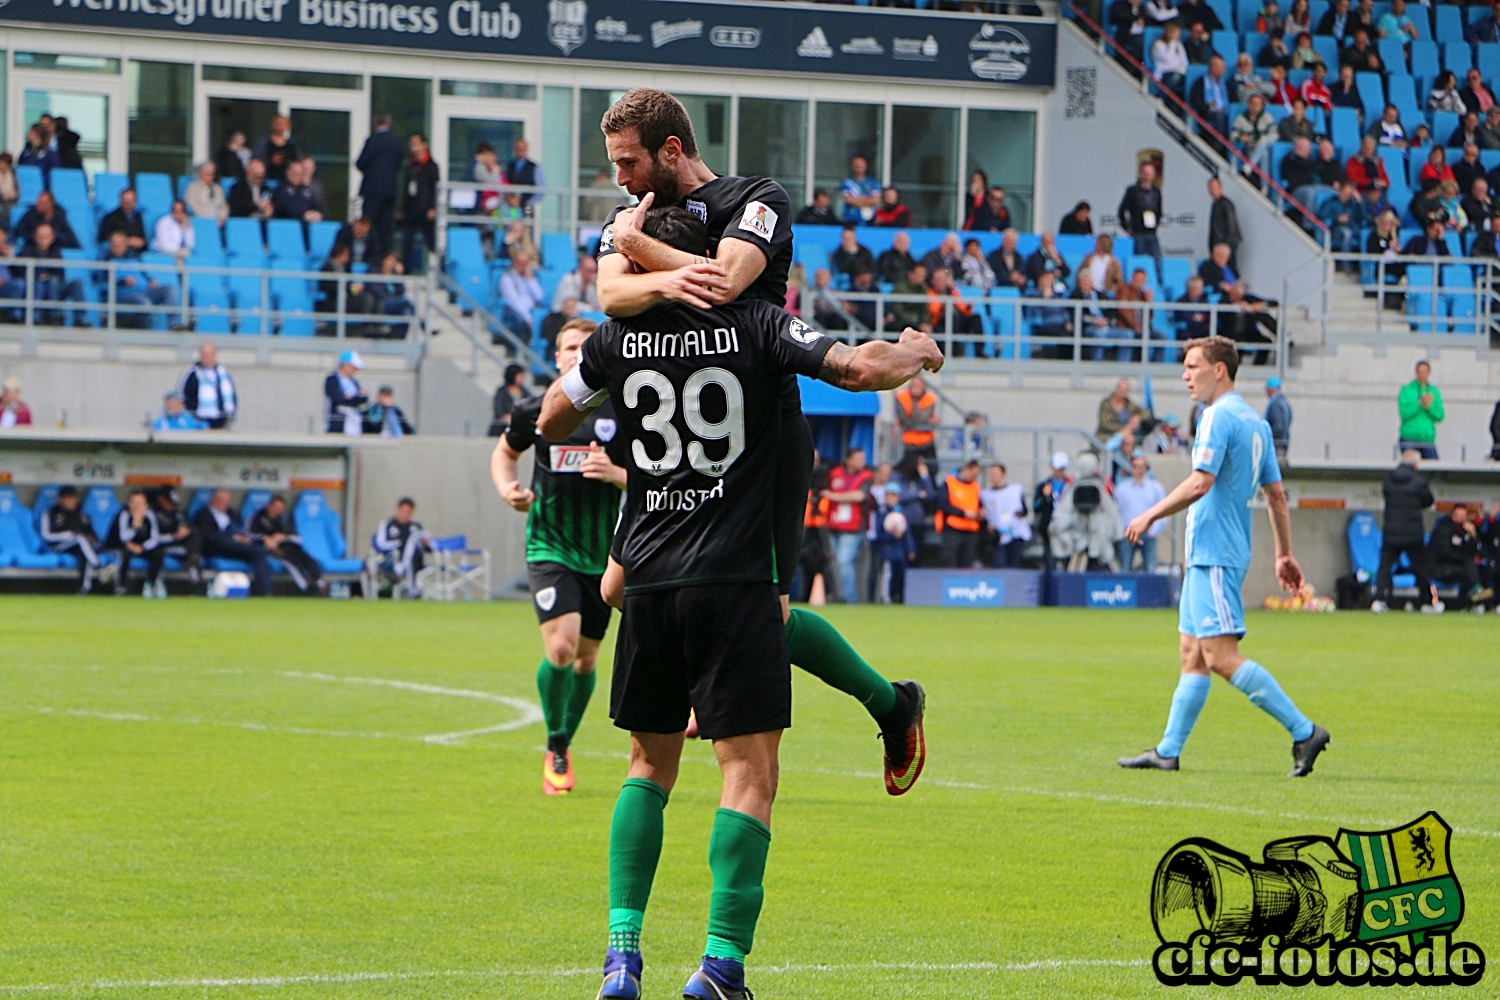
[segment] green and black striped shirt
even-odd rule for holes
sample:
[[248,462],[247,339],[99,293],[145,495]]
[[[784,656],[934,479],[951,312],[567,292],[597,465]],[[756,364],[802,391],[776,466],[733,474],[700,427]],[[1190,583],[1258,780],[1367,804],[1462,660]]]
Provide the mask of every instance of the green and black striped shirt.
[[527,520],[526,562],[556,562],[584,575],[601,575],[605,570],[623,493],[611,483],[583,478],[580,467],[592,441],[603,445],[616,465],[623,464],[612,403],[607,402],[594,411],[564,443],[547,442],[535,431],[543,397],[538,396],[515,407],[506,436],[507,443],[518,454],[535,447],[534,471],[531,488],[536,495]]

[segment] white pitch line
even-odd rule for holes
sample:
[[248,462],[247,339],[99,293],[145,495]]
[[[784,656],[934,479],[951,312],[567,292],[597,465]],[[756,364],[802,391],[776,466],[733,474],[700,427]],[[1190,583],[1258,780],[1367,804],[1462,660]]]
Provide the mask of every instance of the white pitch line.
[[[134,989],[222,989],[290,986],[304,984],[332,984],[443,979],[478,979],[583,977],[600,974],[597,967],[575,968],[493,970],[341,973],[190,979],[161,979],[126,981],[100,980],[72,983],[44,983],[0,986],[0,992],[9,994]],[[1134,968],[1147,966],[1147,959],[1040,959],[1017,962],[908,963],[788,964],[751,967],[754,975],[875,971],[953,972],[962,971],[993,972],[1019,972],[1098,967]]]
[[342,677],[317,673],[289,672],[281,673],[284,677],[327,682],[382,686],[422,693],[479,700],[504,705],[520,712],[520,718],[514,721],[484,728],[424,736],[420,738],[423,742],[441,745],[451,745],[473,736],[510,731],[526,727],[543,721],[544,715],[539,705],[527,700],[473,690],[448,688],[426,684],[385,679]]

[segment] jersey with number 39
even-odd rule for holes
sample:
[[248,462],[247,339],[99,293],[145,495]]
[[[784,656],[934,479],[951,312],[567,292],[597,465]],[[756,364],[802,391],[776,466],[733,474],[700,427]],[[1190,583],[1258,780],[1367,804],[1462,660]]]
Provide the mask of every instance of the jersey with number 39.
[[781,382],[786,374],[816,375],[833,342],[781,308],[764,301],[741,300],[711,311],[668,302],[632,318],[605,322],[586,340],[576,378],[563,381],[575,405],[593,405],[590,393],[606,393],[614,404],[630,483],[616,546],[625,574],[627,594],[721,582],[773,581],[772,501],[776,469]]
[[1237,391],[1219,397],[1205,410],[1199,422],[1192,452],[1192,468],[1216,476],[1210,491],[1188,509],[1185,545],[1188,566],[1248,569],[1251,556],[1252,501],[1260,487],[1281,481],[1281,474],[1276,461],[1270,427],[1257,411],[1252,409]]

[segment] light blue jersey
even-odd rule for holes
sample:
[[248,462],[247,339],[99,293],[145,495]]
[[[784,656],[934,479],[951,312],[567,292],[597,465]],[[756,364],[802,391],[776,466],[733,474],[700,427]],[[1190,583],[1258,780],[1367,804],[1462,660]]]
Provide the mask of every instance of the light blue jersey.
[[1193,567],[1223,567],[1245,572],[1251,560],[1251,502],[1259,487],[1282,481],[1275,457],[1270,426],[1236,391],[1220,397],[1201,415],[1192,453],[1193,468],[1216,476],[1208,493],[1189,508],[1186,525],[1186,565]]

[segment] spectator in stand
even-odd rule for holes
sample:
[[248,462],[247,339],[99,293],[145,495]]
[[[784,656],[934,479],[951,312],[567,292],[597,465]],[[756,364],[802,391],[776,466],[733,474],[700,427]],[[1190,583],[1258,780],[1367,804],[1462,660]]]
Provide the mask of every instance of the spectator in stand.
[[1278,62],[1271,66],[1269,70],[1268,95],[1268,105],[1284,108],[1289,114],[1293,102],[1299,95],[1298,89],[1290,84],[1286,67]]
[[532,397],[525,385],[525,368],[521,365],[513,363],[505,368],[502,384],[496,390],[492,405],[492,422],[489,429],[488,437],[499,437],[509,427],[514,410]]
[[979,239],[969,238],[964,245],[964,255],[962,259],[962,284],[979,289],[986,294],[996,285],[997,277],[993,269],[984,256]]
[[[1122,303],[1150,303],[1154,298],[1154,290],[1148,287],[1146,271],[1138,268],[1133,271],[1130,282],[1117,287],[1115,294],[1115,301],[1122,304],[1115,308],[1115,322],[1111,328],[1112,338],[1124,341],[1144,341],[1145,331],[1150,329],[1149,310],[1143,306],[1126,306]],[[1137,348],[1121,346],[1115,350],[1116,360],[1123,362],[1133,361],[1140,357],[1140,352]],[[1094,348],[1093,360],[1103,360],[1105,348]]]
[[[1295,43],[1293,48],[1290,68],[1296,70],[1302,69],[1315,70],[1322,65],[1326,78],[1326,66],[1321,55],[1313,47],[1311,34],[1305,32],[1294,35]],[[1320,79],[1317,83],[1326,91],[1326,83]],[[1304,97],[1306,94],[1306,82],[1303,88]]]
[[[1330,228],[1330,247],[1337,253],[1359,253],[1358,238],[1365,224],[1365,216],[1356,186],[1351,181],[1345,180],[1340,184],[1338,197],[1324,201],[1318,212],[1319,219]],[[1337,264],[1339,271],[1358,271],[1358,263],[1345,261]]]
[[378,388],[375,402],[366,407],[362,417],[364,434],[373,435],[390,438],[398,438],[415,434],[414,428],[401,408],[396,402],[394,388],[388,385],[383,385]]
[[[373,314],[376,310],[376,303],[363,280],[341,281],[337,276],[353,273],[350,247],[346,244],[335,243],[320,272],[329,276],[318,281],[320,297],[313,308],[318,313],[333,314],[339,313],[341,299],[343,312],[347,316]],[[324,321],[325,336],[336,332],[336,321]],[[363,336],[365,329],[361,324],[358,328]]]
[[1205,74],[1194,83],[1189,96],[1189,102],[1194,111],[1215,131],[1221,135],[1227,135],[1228,125],[1229,88],[1223,58],[1214,53],[1208,60],[1208,68]]
[[[1376,34],[1378,38],[1388,40],[1398,40],[1407,44],[1420,38],[1418,31],[1411,19],[1406,13],[1406,0],[1391,0],[1388,10],[1377,19],[1376,26]],[[1422,16],[1427,17],[1425,9]]]
[[[1111,311],[1106,304],[1109,300],[1098,291],[1091,271],[1084,269],[1079,272],[1073,298],[1084,303],[1079,313],[1082,327],[1080,337],[1085,340],[1105,340],[1113,338]],[[1069,344],[1042,345],[1034,349],[1034,355],[1040,357],[1073,360],[1073,347]],[[1102,359],[1105,348],[1099,347],[1092,350]]]
[[1025,274],[1025,261],[1017,250],[1019,233],[1013,229],[1007,229],[1002,236],[1001,245],[986,258],[995,276],[996,287],[1013,287],[1019,290],[1025,288],[1027,281]]
[[122,596],[131,590],[130,571],[132,559],[142,559],[147,565],[141,596],[149,598],[166,596],[162,573],[168,540],[161,534],[158,521],[144,490],[135,489],[128,494],[126,507],[120,511],[113,522],[105,548],[118,552],[119,561],[114,590],[116,596]]
[[364,264],[370,270],[375,270],[389,248],[382,241],[370,215],[362,215],[353,221],[342,226],[334,241],[334,246],[348,247],[351,264]]
[[1355,6],[1354,19],[1354,24],[1351,29],[1351,33],[1363,27],[1371,39],[1375,38],[1375,28],[1376,16],[1373,10],[1373,0],[1359,0]]
[[[1492,16],[1488,18],[1481,18],[1465,25],[1465,40],[1472,44],[1479,43],[1493,43],[1500,42],[1500,10],[1492,9]],[[1465,8],[1465,15],[1470,8]]]
[[1209,303],[1202,278],[1194,274],[1186,283],[1184,294],[1176,300],[1179,304],[1204,306],[1199,310],[1184,310],[1174,311],[1170,316],[1178,341],[1185,341],[1210,336],[1211,311],[1206,308]]
[[[1219,334],[1243,343],[1267,343],[1272,341],[1276,332],[1274,319],[1266,310],[1277,303],[1273,300],[1263,299],[1253,294],[1229,264],[1229,248],[1225,245],[1214,246],[1211,257],[1200,264],[1199,274],[1208,290],[1218,295],[1220,301],[1237,306],[1237,314],[1221,313],[1218,322]],[[1269,352],[1265,350],[1250,350],[1256,364],[1263,364],[1269,361]],[[1259,332],[1255,329],[1258,324],[1265,332]]]
[[852,278],[853,274],[860,270],[874,270],[875,264],[874,257],[870,250],[859,243],[855,226],[850,223],[845,223],[840,236],[840,246],[830,256],[830,263],[834,271]]
[[[1379,255],[1384,261],[1384,282],[1388,285],[1398,285],[1405,272],[1405,265],[1395,260],[1402,251],[1399,224],[1396,214],[1392,209],[1387,208],[1374,217],[1373,229],[1366,243],[1365,252],[1370,255]],[[1399,292],[1388,291],[1384,294],[1383,307],[1389,309],[1401,309],[1404,302],[1404,295]],[[1366,199],[1366,214],[1369,219],[1369,203]]]
[[1093,235],[1093,225],[1090,217],[1091,207],[1087,201],[1080,201],[1074,207],[1059,223],[1058,232],[1064,235]]
[[1144,450],[1150,454],[1174,454],[1183,453],[1188,450],[1188,442],[1181,436],[1179,419],[1174,414],[1166,414],[1158,423],[1155,428],[1144,440]]
[[1317,140],[1317,154],[1313,162],[1312,175],[1312,182],[1316,190],[1307,193],[1310,200],[1304,202],[1309,208],[1313,207],[1316,199],[1325,194],[1335,194],[1339,185],[1344,178],[1343,168],[1337,158],[1337,151],[1330,139],[1325,136]]
[[1211,202],[1209,228],[1209,247],[1221,243],[1227,243],[1231,248],[1231,266],[1235,263],[1237,250],[1243,239],[1239,224],[1235,204],[1223,193],[1223,183],[1219,177],[1215,176],[1209,179],[1207,189]]
[[248,163],[252,157],[251,151],[247,146],[245,132],[236,130],[229,135],[224,145],[216,152],[214,161],[217,177],[234,181],[243,180],[247,174]]
[[[173,308],[180,306],[180,296],[175,274],[163,275],[166,280],[160,283],[138,268],[139,255],[128,247],[126,233],[122,230],[117,230],[110,235],[107,248],[102,259],[114,265],[115,302],[121,307],[150,305]],[[152,326],[154,314],[120,307],[118,317],[122,324],[148,328]],[[168,314],[171,328],[175,330],[182,329],[181,316]],[[107,284],[109,278],[109,271],[94,271],[95,279]]]
[[1265,389],[1268,403],[1263,415],[1271,430],[1274,449],[1278,463],[1285,469],[1287,462],[1287,457],[1293,413],[1290,404],[1282,390],[1282,380],[1274,376],[1267,379]]
[[1345,167],[1345,177],[1356,185],[1362,194],[1373,188],[1382,191],[1389,187],[1389,180],[1382,157],[1377,154],[1377,141],[1374,136],[1366,135],[1362,140],[1359,152],[1350,158]]
[[152,509],[156,516],[159,530],[165,541],[165,555],[179,559],[188,573],[190,582],[195,586],[201,583],[201,540],[178,506],[176,494],[171,487],[162,487],[153,491],[150,497]]
[[[1030,324],[1032,337],[1072,339],[1074,329],[1072,309],[1062,304],[1063,293],[1055,287],[1055,275],[1051,272],[1043,272],[1039,279],[1035,293],[1028,297],[1046,300],[1059,300],[1057,304],[1030,305],[1023,307],[1023,319]],[[1066,348],[1070,355],[1072,348]]]
[[[410,275],[423,271],[426,255],[436,251],[436,192],[439,179],[439,171],[431,156],[425,135],[415,131],[409,138],[408,146],[410,155],[405,167],[404,196],[394,218],[402,224],[405,269]],[[417,235],[422,236],[424,251],[418,251]]]
[[193,519],[193,526],[201,541],[201,552],[205,557],[237,560],[250,565],[254,579],[252,592],[260,596],[270,596],[272,588],[272,575],[267,560],[267,548],[256,542],[245,528],[237,510],[233,509],[231,493],[228,489],[216,489],[211,496],[208,504],[199,511]]
[[905,454],[901,464],[908,465],[907,458],[915,454],[936,462],[935,435],[940,422],[938,397],[928,388],[921,376],[914,376],[905,386],[895,392],[894,397],[896,420]]
[[1179,16],[1179,12],[1173,0],[1145,0],[1144,6],[1148,18],[1158,24],[1175,23]]
[[905,232],[898,232],[893,238],[891,248],[881,254],[877,261],[876,270],[879,280],[893,285],[902,280],[915,261],[909,252],[910,244],[910,235]]
[[[546,180],[542,167],[534,160],[529,157],[529,145],[525,138],[517,138],[513,145],[514,157],[506,164],[505,177],[507,184],[513,186],[518,185],[528,187],[546,187]],[[535,193],[526,193],[521,196],[521,205],[529,210],[533,202],[542,196]]]
[[1500,258],[1500,247],[1497,243],[1496,235],[1500,228],[1500,216],[1491,216],[1487,221],[1486,227],[1477,236],[1470,250],[1470,256],[1477,257],[1484,257],[1493,259]]
[[1332,36],[1337,42],[1339,46],[1343,45],[1349,29],[1352,24],[1350,16],[1350,0],[1334,0],[1333,4],[1326,10],[1316,27],[1316,34],[1326,36]]
[[0,387],[0,429],[7,429],[12,427],[32,425],[32,413],[22,398],[23,383],[17,376],[9,376]]
[[137,194],[133,188],[126,188],[121,193],[118,207],[104,215],[98,228],[97,241],[101,243],[108,243],[113,233],[120,232],[125,234],[130,251],[138,253],[144,250],[147,242],[144,225],[144,217],[138,206]]
[[1020,568],[1024,550],[1031,537],[1031,527],[1026,519],[1028,512],[1023,489],[1020,485],[1007,482],[1007,469],[1002,463],[997,462],[988,466],[986,487],[980,491],[980,502],[985,524],[983,532],[981,558],[985,565],[995,568]]
[[1293,0],[1290,8],[1282,23],[1283,30],[1287,36],[1292,37],[1312,31],[1311,16],[1307,0]]
[[186,410],[180,393],[175,391],[165,394],[162,413],[156,417],[152,424],[152,430],[156,432],[167,431],[195,431],[205,429],[208,425]]
[[1312,77],[1305,81],[1300,88],[1300,95],[1308,107],[1317,107],[1322,108],[1326,115],[1332,113],[1332,94],[1326,79],[1328,70],[1325,64],[1320,62],[1312,67]]
[[943,567],[968,569],[974,567],[979,559],[979,542],[983,516],[980,487],[978,481],[981,465],[978,460],[971,459],[964,464],[955,475],[948,476],[938,488],[937,506],[942,545],[941,563]]
[[1312,122],[1307,118],[1307,102],[1299,95],[1293,102],[1291,114],[1280,121],[1277,127],[1278,139],[1283,142],[1294,142],[1301,137],[1310,141],[1314,138],[1315,132]]
[[1476,133],[1476,141],[1480,148],[1489,150],[1500,149],[1500,107],[1492,105],[1486,113],[1485,119]]
[[187,185],[184,194],[184,201],[193,216],[212,219],[221,227],[230,214],[229,202],[223,188],[217,181],[217,169],[213,161],[205,161],[197,166],[195,179]]
[[1065,282],[1071,275],[1071,269],[1057,249],[1055,235],[1049,232],[1043,232],[1040,237],[1038,248],[1026,260],[1025,272],[1030,282],[1035,283],[1041,274],[1049,271],[1054,273],[1056,280]]
[[52,240],[57,246],[78,249],[78,238],[68,218],[68,211],[57,203],[48,189],[36,194],[36,204],[32,204],[10,232],[10,238],[24,245],[23,256],[34,256],[31,250],[37,226],[48,226],[52,233]]
[[962,248],[957,233],[949,232],[943,239],[938,247],[928,252],[922,259],[922,263],[927,269],[929,277],[938,269],[948,270],[950,278],[956,281],[962,275]]
[[1393,104],[1387,104],[1380,119],[1369,128],[1366,135],[1376,140],[1379,145],[1388,146],[1405,150],[1408,146],[1406,132],[1401,122],[1399,109]]
[[1285,34],[1279,25],[1271,30],[1264,46],[1256,58],[1257,65],[1263,68],[1279,68],[1284,71],[1290,68],[1292,59],[1291,50],[1285,40]]
[[392,130],[392,118],[389,113],[381,112],[375,115],[372,121],[373,130],[366,140],[355,163],[362,175],[359,193],[362,200],[362,214],[370,219],[382,245],[388,247],[392,245],[394,212],[398,193],[398,178],[404,159],[402,144]]
[[495,258],[509,261],[513,253],[524,251],[535,261],[539,259],[540,255],[531,237],[525,221],[515,220],[508,224],[502,238],[495,246]]
[[1496,103],[1493,93],[1483,82],[1479,68],[1470,68],[1466,74],[1466,85],[1459,93],[1468,112],[1483,118]]
[[325,191],[322,182],[316,176],[317,161],[315,157],[308,155],[299,160],[303,170],[303,184],[311,189],[318,204],[326,205]]
[[1446,181],[1455,180],[1455,174],[1447,162],[1445,148],[1441,146],[1433,146],[1429,152],[1426,162],[1419,172],[1419,182],[1435,181],[1439,183]]
[[1355,29],[1353,42],[1342,49],[1340,56],[1340,65],[1349,65],[1357,72],[1371,72],[1384,74],[1385,68],[1375,48],[1370,42],[1371,34],[1363,25]]
[[1408,138],[1408,150],[1424,149],[1435,144],[1429,128],[1425,123],[1419,123],[1410,132]]
[[270,554],[284,564],[295,585],[304,594],[314,591],[326,595],[328,587],[318,563],[304,548],[288,513],[285,497],[275,493],[252,519],[249,531]]
[[278,182],[285,180],[288,169],[292,164],[300,161],[302,157],[299,147],[291,137],[291,122],[285,115],[276,115],[272,120],[269,134],[257,141],[252,156],[266,165],[266,178]]
[[867,329],[873,331],[877,326],[877,303],[874,297],[878,291],[873,272],[867,269],[859,269],[851,277],[851,292],[870,298],[851,298],[840,300],[844,310]]
[[1177,94],[1178,98],[1184,97],[1185,78],[1189,64],[1188,54],[1182,41],[1180,26],[1175,22],[1170,22],[1165,25],[1163,35],[1153,43],[1151,53],[1157,77],[1163,84]]
[[[63,267],[38,266],[34,272],[35,277],[33,293],[35,298],[43,301],[68,302],[81,302],[85,299],[82,281],[75,279],[69,280]],[[52,226],[44,223],[37,225],[25,250],[25,256],[40,259],[62,261],[62,250],[55,238]],[[54,309],[40,312],[39,322],[48,325],[60,325],[63,321],[63,313]],[[82,325],[78,313],[74,314],[75,325]]]
[[868,175],[868,159],[861,155],[854,155],[850,161],[850,176],[844,179],[841,186],[841,198],[843,206],[843,221],[857,225],[870,224],[880,201],[880,184]]
[[212,343],[206,342],[200,345],[197,361],[182,374],[175,391],[181,396],[186,410],[212,429],[224,429],[238,413],[237,391],[232,377],[225,367],[218,363],[216,349]]
[[1481,614],[1485,611],[1484,604],[1493,598],[1494,590],[1481,584],[1478,563],[1481,547],[1478,526],[1473,512],[1466,504],[1456,504],[1448,515],[1439,519],[1431,530],[1429,548],[1433,583],[1457,585],[1458,593],[1453,605],[1455,610],[1473,609]]
[[[1299,201],[1304,201],[1297,192],[1315,185],[1315,162],[1310,138],[1306,136],[1298,136],[1292,143],[1294,148],[1285,155],[1280,164],[1280,180],[1284,187]],[[1283,125],[1292,119],[1283,119]]]
[[263,162],[252,158],[246,169],[246,175],[233,185],[228,198],[230,217],[268,219],[274,214],[274,204],[271,189],[265,185],[266,173]]
[[1416,449],[1402,451],[1400,462],[1383,483],[1384,511],[1382,530],[1382,544],[1374,590],[1375,598],[1370,610],[1377,613],[1387,612],[1392,590],[1391,576],[1401,556],[1405,554],[1416,579],[1418,604],[1425,613],[1439,610],[1430,603],[1435,597],[1431,587],[1427,547],[1425,543],[1422,511],[1433,505],[1434,500],[1427,483],[1418,473],[1422,456]]
[[1242,51],[1237,57],[1235,72],[1229,82],[1231,97],[1235,103],[1247,103],[1250,96],[1257,93],[1265,97],[1269,94],[1269,85],[1255,74],[1253,62],[1249,54]]
[[[1100,234],[1095,240],[1093,251],[1084,258],[1080,266],[1080,273],[1086,271],[1090,273],[1095,287],[1101,295],[1109,295],[1124,282],[1123,269],[1118,259],[1113,254],[1113,237],[1107,234]],[[991,260],[992,266],[994,261],[992,256]]]
[[307,183],[305,164],[299,160],[288,165],[282,182],[275,191],[273,198],[274,218],[289,219],[310,223],[320,221],[324,218],[324,204],[313,187]]
[[1181,22],[1190,26],[1195,25],[1202,25],[1209,33],[1226,28],[1213,9],[1201,0],[1184,0],[1179,6],[1179,17]]
[[1451,70],[1445,70],[1437,76],[1433,83],[1427,101],[1427,110],[1434,112],[1441,111],[1463,115],[1467,110],[1459,91],[1456,76]]
[[533,326],[533,310],[543,305],[545,301],[542,286],[533,271],[531,256],[522,250],[512,254],[510,267],[500,277],[498,292],[503,305],[500,318],[505,325],[521,336],[523,340],[528,340]]
[[81,509],[81,500],[76,488],[71,485],[63,485],[58,491],[56,499],[39,524],[41,537],[52,553],[71,555],[79,567],[79,594],[89,594],[96,575],[106,584],[112,580],[116,567],[112,565],[102,567],[98,554],[101,546],[89,519]]
[[19,158],[19,165],[35,165],[42,171],[44,185],[50,182],[50,171],[59,165],[56,150],[52,147],[44,130],[38,125],[33,125],[28,129],[25,144]]
[[1213,52],[1213,47],[1211,35],[1201,22],[1196,22],[1187,25],[1187,34],[1181,41],[1187,55],[1188,61],[1191,65],[1206,65]]
[[794,219],[795,224],[808,225],[839,225],[840,221],[831,209],[829,194],[825,189],[819,188],[814,191],[812,203],[804,207]]
[[180,263],[193,253],[196,245],[196,235],[184,201],[174,199],[170,213],[160,218],[154,229],[153,247],[156,252],[174,254]]
[[[970,338],[981,337],[984,332],[982,320],[975,312],[973,306],[963,301],[961,292],[954,284],[950,271],[945,268],[939,268],[931,272],[927,291],[928,297],[928,321],[933,331],[946,332],[950,329],[949,323],[951,315],[951,332]],[[972,339],[967,341],[974,356],[979,354],[979,343]],[[955,353],[964,354],[964,341],[954,346]]]
[[1471,192],[1462,201],[1462,212],[1471,231],[1484,232],[1489,231],[1489,221],[1497,212],[1496,201],[1490,197],[1488,180],[1482,176],[1474,179],[1471,185]]
[[[1278,137],[1276,120],[1266,108],[1265,98],[1259,93],[1251,93],[1245,110],[1236,117],[1231,129],[1231,139],[1250,161],[1264,169],[1269,160],[1270,153]],[[1242,166],[1242,171],[1248,173],[1248,166]]]
[[[812,293],[812,311],[815,324],[826,331],[842,331],[848,329],[848,320],[839,312],[842,304],[833,292],[831,270],[819,267],[815,272]],[[906,306],[906,303],[892,303],[889,308],[887,326],[899,329],[911,323],[896,323],[895,318],[899,306]],[[894,286],[896,294],[909,294],[903,290],[906,279]],[[918,287],[911,294],[924,293],[924,289]],[[925,315],[916,322],[925,323]]]
[[369,400],[354,375],[366,366],[358,352],[350,350],[342,353],[337,369],[325,379],[324,391],[326,403],[326,432],[358,436],[362,431],[362,412]]
[[1037,483],[1033,496],[1032,507],[1034,514],[1035,532],[1042,545],[1044,569],[1051,571],[1055,566],[1050,539],[1050,527],[1056,504],[1072,481],[1067,472],[1070,465],[1070,459],[1066,452],[1059,451],[1052,454],[1049,474]]
[[576,299],[581,307],[595,312],[600,310],[597,288],[597,260],[591,255],[584,255],[577,258],[577,268],[561,277],[552,301],[552,309],[557,312],[562,301],[568,298]]
[[1416,363],[1414,379],[1400,390],[1398,397],[1398,409],[1401,423],[1398,446],[1402,451],[1415,450],[1423,459],[1438,460],[1438,454],[1435,445],[1436,426],[1444,419],[1445,413],[1441,391],[1430,383],[1431,365],[1424,360]]
[[14,170],[14,157],[9,153],[0,153],[0,209],[8,211],[19,201],[19,182]]
[[1144,61],[1143,42],[1147,16],[1143,0],[1114,0],[1108,11],[1108,21],[1113,28],[1116,42],[1126,53],[1137,61]]
[[[1137,450],[1129,459],[1130,476],[1115,480],[1114,494],[1121,522],[1127,524],[1165,498],[1165,489],[1158,480],[1149,476],[1149,465],[1146,456]],[[1124,537],[1117,541],[1117,556],[1121,572],[1133,572],[1135,556],[1139,553],[1141,560],[1140,573],[1154,573],[1157,566],[1157,538],[1166,525],[1166,519],[1159,519],[1133,544]]]
[[1450,135],[1445,145],[1451,148],[1462,148],[1472,144],[1478,149],[1480,121],[1480,115],[1471,111],[1465,111],[1461,116],[1460,124]]
[[1477,178],[1486,177],[1486,172],[1479,158],[1479,149],[1477,145],[1471,143],[1463,146],[1460,160],[1451,165],[1454,179],[1459,185],[1461,190],[1471,192],[1473,188],[1473,181]]
[[1162,255],[1157,235],[1162,213],[1162,194],[1156,183],[1156,169],[1153,163],[1148,162],[1139,165],[1138,182],[1127,188],[1117,210],[1119,225],[1133,238],[1135,253],[1155,258],[1159,281]]
[[1006,194],[1004,187],[996,185],[990,188],[983,205],[976,209],[970,221],[968,228],[973,231],[984,232],[1003,232],[1011,228],[1011,216],[1008,208],[1005,204]]
[[[410,316],[415,315],[415,307],[407,293],[407,284],[403,279],[404,269],[397,254],[393,251],[385,254],[380,261],[378,278],[373,278],[365,283],[365,289],[373,302],[372,312],[385,317]],[[366,323],[367,336],[404,339],[411,324],[403,322]]]
[[602,193],[586,196],[580,195],[579,215],[580,221],[603,223],[616,206],[621,204],[619,189],[610,170],[601,169],[596,174],[588,188]]
[[873,218],[874,226],[906,228],[912,226],[912,219],[910,211],[901,201],[899,190],[893,185],[883,189],[881,203]]
[[858,595],[855,565],[865,533],[865,514],[873,475],[867,467],[863,448],[852,447],[846,455],[843,464],[834,468],[829,475],[827,488],[822,491],[821,497],[829,502],[828,527],[832,533],[836,568],[843,603],[857,603]]
[[972,220],[977,210],[984,205],[989,187],[987,174],[981,169],[972,170],[968,189],[964,201],[964,215],[963,230],[972,230]]
[[1427,223],[1423,233],[1412,237],[1401,250],[1402,255],[1440,257],[1449,256],[1452,249],[1445,239],[1447,220],[1445,215],[1427,216]]
[[[905,572],[908,563],[914,562],[918,553],[901,503],[903,488],[901,483],[893,480],[878,492],[879,504],[872,510],[868,534],[871,544],[871,576],[874,584],[872,598],[877,603],[903,604]],[[882,594],[881,579],[888,572],[888,589]]]
[[1355,110],[1361,123],[1364,119],[1364,107],[1357,86],[1352,66],[1344,65],[1339,67],[1339,79],[1330,89],[1329,102],[1332,108],[1348,107]]

